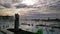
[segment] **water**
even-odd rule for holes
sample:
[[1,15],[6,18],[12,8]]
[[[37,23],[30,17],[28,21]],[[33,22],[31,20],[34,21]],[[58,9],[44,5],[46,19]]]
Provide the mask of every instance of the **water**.
[[[35,26],[40,24],[47,25],[58,26],[60,26],[60,22],[52,21],[28,21],[20,20],[20,23],[19,28],[23,28],[21,29],[32,32],[37,33],[38,30],[41,29],[43,30],[43,34],[60,34],[60,29],[48,27],[37,26]],[[0,19],[0,27],[1,29],[14,28],[14,21],[1,21]],[[31,24],[29,25],[22,25],[22,23]],[[32,26],[32,24],[33,24],[33,25]],[[54,24],[55,24],[56,25],[54,25]],[[0,33],[1,33],[1,32],[0,31]]]

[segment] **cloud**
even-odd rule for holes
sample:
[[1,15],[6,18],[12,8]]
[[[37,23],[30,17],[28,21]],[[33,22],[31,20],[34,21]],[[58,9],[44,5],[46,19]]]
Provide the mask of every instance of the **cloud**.
[[[41,14],[54,14],[54,13],[57,14],[60,13],[60,0],[37,0],[38,2],[36,4],[32,5],[29,6],[21,3],[22,2],[22,0],[18,0],[16,1],[14,0],[14,1],[9,0],[8,2],[7,0],[2,0],[3,2],[0,1],[0,6],[1,8],[5,8],[6,9],[6,8],[11,8],[11,9],[14,8],[14,9],[20,9],[21,11],[20,12],[23,11],[26,12],[27,15],[29,13],[30,14],[30,13],[35,13],[36,14],[36,13],[41,13]],[[6,3],[5,1],[7,1]],[[23,8],[23,10],[21,10]],[[27,10],[26,9],[27,9]],[[30,10],[29,9],[30,9]],[[26,11],[25,11],[26,10]],[[34,12],[35,11],[35,12]]]
[[26,8],[27,6],[28,5],[21,4],[19,5],[14,6],[17,8]]
[[6,8],[10,8],[12,6],[8,3],[3,3],[5,4],[0,4],[2,6]]
[[56,5],[49,6],[49,9],[52,10],[58,10],[56,11],[60,10],[60,4],[56,4]]

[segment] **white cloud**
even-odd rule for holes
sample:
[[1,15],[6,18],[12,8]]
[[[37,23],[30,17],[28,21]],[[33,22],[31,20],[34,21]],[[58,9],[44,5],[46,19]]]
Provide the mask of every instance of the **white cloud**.
[[[57,13],[60,13],[60,8],[59,7],[60,7],[60,0],[37,0],[38,2],[35,4],[34,5],[28,6],[22,3],[21,4],[22,0],[17,0],[17,1],[13,0],[13,3],[12,0],[0,0],[0,5],[2,4],[3,6],[0,6],[0,8],[5,8],[6,9],[8,7],[10,9],[11,8],[11,9],[16,9],[16,7],[19,8],[21,11],[24,11],[25,10],[25,13],[31,12],[30,11],[33,12],[33,11],[39,12],[43,14],[49,14],[50,13],[51,14],[51,13],[56,13],[57,14]],[[5,4],[7,4],[6,6]],[[56,7],[53,7],[56,6]],[[20,9],[23,9],[23,10]],[[53,6],[51,7],[51,6]],[[56,8],[56,7],[58,7]],[[34,10],[32,11],[32,10]],[[58,12],[57,12],[58,11]]]

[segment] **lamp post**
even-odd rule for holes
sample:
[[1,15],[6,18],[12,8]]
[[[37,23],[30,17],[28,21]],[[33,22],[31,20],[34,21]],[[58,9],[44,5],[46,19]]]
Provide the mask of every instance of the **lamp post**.
[[19,29],[19,14],[17,12],[15,15],[15,27],[14,25],[15,33],[13,34],[17,34],[17,32]]

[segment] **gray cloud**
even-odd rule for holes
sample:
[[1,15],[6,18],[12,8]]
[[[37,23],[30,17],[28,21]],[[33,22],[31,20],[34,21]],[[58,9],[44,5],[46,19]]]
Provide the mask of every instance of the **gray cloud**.
[[60,10],[60,4],[56,4],[56,5],[49,6],[49,9],[54,10],[58,10],[56,11]]
[[14,6],[17,8],[26,8],[27,6],[28,5],[21,4],[19,5]]
[[6,8],[10,8],[12,6],[8,3],[3,3],[5,4],[0,4],[2,6]]

